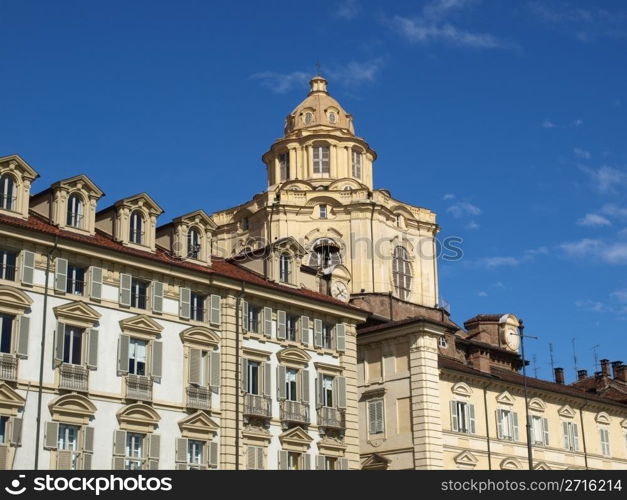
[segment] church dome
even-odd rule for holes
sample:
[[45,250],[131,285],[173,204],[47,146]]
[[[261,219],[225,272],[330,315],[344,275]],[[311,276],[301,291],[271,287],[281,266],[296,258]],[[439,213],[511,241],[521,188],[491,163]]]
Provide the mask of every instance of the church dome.
[[330,96],[327,89],[327,80],[318,75],[313,78],[310,82],[311,89],[308,95],[286,118],[285,131],[286,136],[298,131],[324,129],[340,129],[354,135],[353,117],[343,109],[336,99]]

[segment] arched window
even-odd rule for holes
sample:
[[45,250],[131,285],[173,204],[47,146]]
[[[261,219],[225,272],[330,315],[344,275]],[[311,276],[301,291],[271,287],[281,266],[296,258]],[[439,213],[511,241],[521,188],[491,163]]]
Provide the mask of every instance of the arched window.
[[67,218],[66,225],[77,228],[81,228],[83,224],[84,210],[84,205],[82,199],[78,194],[74,193],[69,196],[67,204]]
[[0,208],[7,210],[14,210],[15,200],[15,184],[14,180],[12,176],[8,174],[5,174],[0,177]]
[[143,216],[141,212],[136,210],[132,212],[130,219],[130,225],[129,242],[137,244],[143,244],[144,236],[144,220]]
[[320,145],[313,145],[313,170],[314,174],[328,174],[330,171],[330,159],[329,146],[324,144]]
[[305,125],[308,125],[312,123],[313,121],[313,114],[310,112],[306,112],[304,115],[304,121]]
[[195,228],[190,228],[187,234],[187,254],[188,258],[197,259],[199,258],[201,248],[200,239],[200,235],[199,231]]
[[398,246],[394,248],[393,259],[393,277],[396,296],[404,300],[409,298],[411,292],[412,278],[412,270],[408,252],[403,246]]
[[322,269],[327,269],[341,264],[342,260],[339,246],[332,240],[328,238],[322,238],[314,242],[309,260],[309,266]]
[[280,177],[281,182],[288,180],[290,176],[289,152],[284,152],[279,155]]
[[362,173],[362,155],[360,151],[353,149],[352,152],[352,175],[356,178],[361,179]]
[[292,275],[292,256],[288,253],[281,253],[279,261],[279,280],[284,283],[290,283]]

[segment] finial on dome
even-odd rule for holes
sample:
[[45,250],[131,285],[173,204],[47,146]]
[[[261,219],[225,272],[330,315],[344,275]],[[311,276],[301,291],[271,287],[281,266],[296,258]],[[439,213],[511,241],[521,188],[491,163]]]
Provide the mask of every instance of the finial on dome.
[[327,80],[319,75],[317,75],[310,80],[310,88],[311,86],[310,94],[318,92],[324,93],[328,93],[327,88]]

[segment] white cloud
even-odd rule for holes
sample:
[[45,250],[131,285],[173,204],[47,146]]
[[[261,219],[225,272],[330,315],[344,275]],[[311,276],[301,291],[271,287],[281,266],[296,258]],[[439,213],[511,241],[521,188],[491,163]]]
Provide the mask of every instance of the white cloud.
[[[616,304],[615,293],[610,294],[611,300],[613,299],[613,303],[609,303],[595,300],[582,300],[576,301],[575,305],[580,309],[596,313],[609,313],[618,315],[622,317],[627,314],[627,304],[622,303]],[[618,294],[623,293],[623,291],[619,291]],[[627,291],[625,291],[626,295]]]
[[261,81],[261,85],[267,88],[273,92],[279,94],[287,93],[296,87],[305,87],[307,82],[311,76],[304,72],[296,71],[289,73],[281,73],[269,71],[265,71],[251,75],[251,78]]
[[557,126],[554,122],[548,119],[546,119],[542,122],[541,126],[544,128],[549,129],[556,128]]
[[627,303],[627,289],[621,289],[623,290],[618,290],[611,293],[610,296],[614,301],[621,303]]
[[584,123],[582,119],[576,119],[570,124],[574,127],[578,127],[583,126]]
[[500,289],[504,289],[506,288],[504,284],[500,281],[498,281],[496,282],[491,284],[490,287]]
[[605,165],[595,170],[595,169],[580,165],[579,168],[590,177],[594,187],[597,191],[604,193],[614,192],[616,188],[626,183],[627,183],[627,174],[624,172],[613,167]]
[[547,255],[549,252],[548,248],[544,246],[540,246],[540,247],[533,249],[529,249],[524,252],[526,257],[530,258],[534,257],[538,255]]
[[561,244],[560,247],[568,257],[582,257],[587,256],[598,251],[599,247],[601,246],[601,242],[599,240],[587,239],[583,239],[575,242],[569,242]]
[[455,195],[450,193],[443,195],[443,200],[450,200],[455,199]]
[[338,17],[349,21],[355,18],[359,14],[361,7],[357,0],[345,0],[341,2],[336,11],[335,14]]
[[600,240],[592,239],[583,239],[579,241],[563,243],[559,246],[566,256],[572,258],[585,258],[604,263],[616,265],[622,265],[627,264],[627,242],[612,242],[608,243]]
[[516,267],[521,263],[520,259],[513,257],[509,257],[497,256],[495,257],[490,257],[484,258],[479,260],[479,265],[488,269],[493,269],[501,267]]
[[488,295],[488,293],[484,291],[479,291],[477,295],[480,297],[487,297]]
[[607,246],[602,252],[601,257],[607,262],[611,264],[627,264],[627,243],[621,243],[613,243]]
[[478,207],[468,202],[463,201],[459,201],[447,208],[447,212],[451,213],[454,217],[459,218],[466,216],[476,216],[481,214],[481,209]]
[[610,226],[611,224],[610,220],[605,217],[604,216],[592,213],[588,213],[582,218],[577,221],[578,225],[589,227],[595,227]]
[[627,207],[622,207],[612,203],[608,203],[603,206],[600,211],[605,214],[611,217],[622,218],[627,218]]
[[472,220],[466,226],[467,229],[471,230],[475,230],[480,228],[480,226],[476,221]]
[[585,159],[589,159],[592,157],[591,156],[590,152],[580,148],[574,148],[573,152],[576,157]]

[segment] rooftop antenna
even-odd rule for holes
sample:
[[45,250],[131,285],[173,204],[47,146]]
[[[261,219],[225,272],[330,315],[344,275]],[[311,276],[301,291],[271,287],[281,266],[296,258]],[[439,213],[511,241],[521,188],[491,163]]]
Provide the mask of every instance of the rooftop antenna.
[[552,375],[554,372],[555,367],[554,354],[553,343],[549,343],[550,360],[551,370]]
[[319,61],[317,61],[315,67],[316,65],[316,74],[317,76],[321,76],[320,73],[321,66]]
[[573,338],[572,339],[573,357],[575,373],[576,372],[578,371],[578,365],[576,351],[576,340],[577,339]]
[[597,344],[592,347],[594,363],[594,371],[596,372],[599,365],[598,352],[600,346],[601,345]]
[[533,364],[534,368],[534,377],[537,378],[538,378],[538,371],[537,358],[536,354],[533,354],[532,359]]

